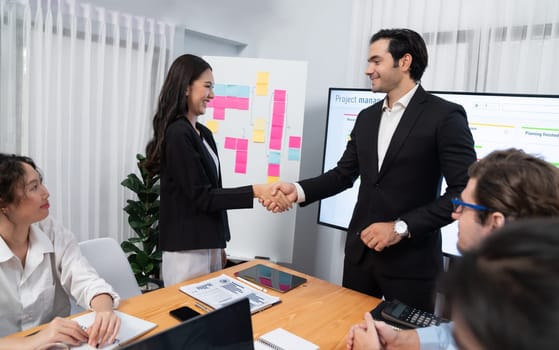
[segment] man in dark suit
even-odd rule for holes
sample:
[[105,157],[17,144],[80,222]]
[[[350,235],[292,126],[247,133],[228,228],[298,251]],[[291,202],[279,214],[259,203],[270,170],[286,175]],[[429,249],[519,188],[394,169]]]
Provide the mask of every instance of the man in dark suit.
[[[361,179],[358,197],[349,226],[346,240],[343,279],[343,286],[378,297],[397,299],[409,305],[432,312],[434,308],[435,280],[442,267],[442,256],[440,227],[451,222],[452,205],[450,199],[459,196],[467,181],[467,169],[476,159],[473,141],[464,108],[428,93],[418,84],[428,61],[426,45],[420,35],[408,29],[380,30],[371,37],[366,75],[370,77],[373,92],[386,92],[386,98],[360,112],[344,152],[336,167],[321,175],[295,184],[280,183],[276,186],[292,200],[304,205],[336,194],[352,186],[358,175]],[[439,196],[443,175],[447,183],[445,195]]]

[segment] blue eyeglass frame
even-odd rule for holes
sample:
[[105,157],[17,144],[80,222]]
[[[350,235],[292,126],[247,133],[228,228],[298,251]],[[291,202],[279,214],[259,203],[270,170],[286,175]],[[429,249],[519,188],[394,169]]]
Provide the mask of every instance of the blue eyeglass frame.
[[482,205],[480,205],[464,202],[457,198],[453,198],[452,197],[451,202],[453,205],[453,210],[454,212],[458,212],[458,207],[463,206],[461,207],[466,207],[479,211],[489,211],[490,209]]

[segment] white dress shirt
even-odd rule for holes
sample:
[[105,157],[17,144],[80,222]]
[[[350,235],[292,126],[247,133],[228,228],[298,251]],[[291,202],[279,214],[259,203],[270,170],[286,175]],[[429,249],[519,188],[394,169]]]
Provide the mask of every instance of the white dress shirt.
[[413,88],[392,105],[392,109],[388,107],[387,96],[383,102],[383,111],[380,122],[378,133],[378,144],[377,148],[378,152],[378,170],[380,171],[384,158],[386,154],[392,138],[395,131],[411,99],[415,93],[419,85],[416,84],[414,88]]
[[74,236],[70,231],[48,216],[45,220],[31,225],[29,237],[29,245],[24,268],[19,258],[14,255],[4,240],[0,238],[0,337],[51,321],[56,316],[68,316],[70,309],[68,294],[72,295],[80,306],[89,309],[91,300],[96,295],[106,293],[112,296],[114,308],[118,306],[120,298],[113,288],[100,277],[82,254]]

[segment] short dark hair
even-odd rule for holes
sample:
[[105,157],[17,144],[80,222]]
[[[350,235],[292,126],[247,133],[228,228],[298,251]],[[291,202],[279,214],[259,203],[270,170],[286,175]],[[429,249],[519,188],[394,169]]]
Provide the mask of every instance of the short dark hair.
[[24,183],[25,170],[23,167],[23,163],[29,164],[34,169],[40,173],[33,160],[28,157],[11,154],[0,153],[0,207],[10,204],[15,203],[20,199],[17,195],[17,188],[23,188],[25,184]]
[[538,217],[559,217],[559,169],[540,158],[526,153],[519,149],[509,148],[511,149],[493,151],[485,157],[470,166],[468,173],[471,178],[475,179],[477,183],[473,196],[477,204],[490,208],[490,211],[478,211],[478,217],[483,224],[491,212],[501,212],[508,219],[514,219]]
[[143,163],[144,167],[152,174],[158,174],[160,170],[160,165],[164,141],[165,132],[168,126],[177,119],[187,115],[188,109],[186,94],[187,88],[204,73],[207,69],[212,70],[210,64],[200,57],[189,54],[185,54],[178,57],[172,64],[168,72],[159,96],[157,110],[153,118],[153,128],[154,134],[152,139],[148,143],[146,147],[146,159]]
[[528,219],[509,224],[502,229],[487,237],[479,247],[465,253],[451,268],[443,280],[443,290],[450,303],[454,317],[459,317],[484,349],[536,349],[541,350],[556,349],[559,342],[559,334],[555,328],[559,323],[559,247],[559,219]]
[[412,61],[410,69],[410,76],[414,81],[419,82],[428,64],[428,54],[425,42],[421,36],[415,31],[408,29],[382,29],[373,35],[370,40],[369,45],[381,39],[389,39],[389,45],[388,50],[394,59],[396,67],[398,61],[407,53],[412,56]]

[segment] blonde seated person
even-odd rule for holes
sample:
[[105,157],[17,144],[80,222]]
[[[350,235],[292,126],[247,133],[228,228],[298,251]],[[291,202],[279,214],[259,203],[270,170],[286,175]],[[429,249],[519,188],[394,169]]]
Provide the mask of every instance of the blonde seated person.
[[[0,345],[0,349],[36,349],[48,343],[63,343],[69,345],[78,345],[87,342],[90,346],[99,347],[114,342],[120,327],[120,319],[112,310],[118,306],[120,298],[110,285],[101,278],[83,256],[73,234],[49,216],[49,192],[43,184],[41,175],[32,159],[21,156],[0,153],[0,337],[27,329],[48,322],[47,326],[36,334],[26,337],[0,338]],[[70,309],[68,294],[72,295],[82,307],[96,312],[94,323],[84,331],[77,322],[62,317],[68,316]]]

